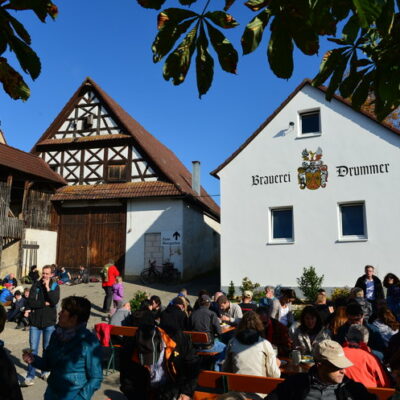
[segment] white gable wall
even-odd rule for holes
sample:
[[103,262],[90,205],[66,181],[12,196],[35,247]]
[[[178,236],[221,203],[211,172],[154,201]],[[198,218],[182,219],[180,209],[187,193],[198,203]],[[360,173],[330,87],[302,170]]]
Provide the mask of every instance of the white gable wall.
[[[279,284],[297,286],[296,278],[301,275],[303,267],[313,265],[319,273],[325,275],[324,287],[354,286],[356,278],[362,274],[364,265],[369,264],[375,265],[377,274],[382,278],[389,271],[396,272],[398,268],[400,227],[400,176],[399,155],[400,137],[337,101],[327,102],[322,92],[306,85],[249,145],[219,172],[221,183],[222,232],[221,249],[221,284],[226,287],[232,279],[237,287],[245,276],[262,284]],[[339,242],[338,202],[365,201],[368,240],[351,242]],[[328,167],[329,176],[326,187],[315,190],[301,190],[297,182],[297,170],[302,164],[301,152],[305,149],[315,152],[319,146],[323,152],[322,160]],[[295,240],[293,244],[268,244],[269,234],[268,211],[269,207],[293,206],[293,212]],[[319,107],[321,114],[321,136],[297,139],[298,112]],[[388,163],[388,172],[372,175],[338,177],[336,165],[361,166]],[[252,175],[266,176],[290,173],[290,182],[262,185],[252,185]],[[290,121],[295,123],[294,129],[288,129]]]

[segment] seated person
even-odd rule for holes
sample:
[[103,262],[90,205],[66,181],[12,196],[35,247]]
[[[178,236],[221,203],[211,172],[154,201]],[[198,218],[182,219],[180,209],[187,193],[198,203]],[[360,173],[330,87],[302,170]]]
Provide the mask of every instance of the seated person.
[[199,308],[193,311],[189,319],[189,330],[199,332],[203,332],[207,333],[209,342],[201,345],[196,345],[196,347],[200,348],[202,352],[218,353],[215,359],[215,369],[219,371],[221,368],[221,364],[225,357],[225,344],[220,341],[219,338],[222,332],[218,318],[214,312],[210,310],[211,298],[207,295],[202,295],[199,301]]
[[20,291],[19,290],[14,293],[14,299],[10,309],[7,314],[7,319],[10,323],[10,321],[14,321],[18,323],[17,328],[23,328],[24,326],[23,321],[22,323],[24,308],[25,310],[26,300],[22,295]]
[[243,316],[242,308],[237,304],[230,302],[226,296],[223,295],[218,298],[217,302],[219,306],[221,315],[221,321],[230,325],[238,325],[238,324]]
[[3,286],[7,283],[11,283],[13,287],[15,287],[19,284],[18,283],[14,273],[11,273],[7,275],[6,276],[3,280]]
[[253,293],[249,290],[247,290],[243,292],[242,301],[243,302],[238,305],[241,307],[243,313],[247,312],[248,311],[256,311],[257,309],[257,304],[256,304],[252,301],[253,297]]
[[30,283],[33,283],[40,279],[40,275],[38,269],[36,265],[32,265],[30,268],[30,272],[29,272],[28,276],[30,280]]
[[257,313],[251,310],[245,313],[238,326],[234,337],[229,343],[226,349],[226,357],[223,366],[223,371],[228,372],[249,375],[278,378],[280,377],[280,361],[276,356],[273,348],[270,342],[263,337],[264,326]]
[[299,373],[290,376],[280,383],[274,391],[270,393],[266,399],[271,400],[298,400],[302,399],[306,400],[319,399],[340,400],[344,399],[351,400],[376,400],[376,396],[368,392],[365,386],[345,376],[345,369],[353,365],[351,361],[346,357],[341,346],[337,342],[330,340],[325,340],[318,343],[313,350],[313,356],[315,361],[315,365],[309,369],[308,373]]
[[375,355],[379,357],[380,360],[382,360],[386,347],[383,339],[377,328],[374,326],[365,322],[362,308],[359,304],[350,302],[346,307],[346,312],[347,320],[338,330],[337,334],[332,337],[336,341],[341,344],[345,342],[346,336],[349,329],[352,324],[358,324],[366,326],[369,332],[369,336],[368,345],[372,350]]
[[301,351],[302,354],[312,354],[312,349],[315,344],[316,343],[326,339],[330,339],[330,335],[327,329],[324,328],[321,319],[320,315],[316,309],[312,306],[306,306],[301,313],[300,320],[300,324],[295,330],[291,336],[293,341],[293,346]]
[[175,297],[163,312],[161,312],[160,319],[160,328],[164,329],[168,334],[172,333],[173,334],[178,331],[185,331],[188,327],[188,318],[185,312],[185,300],[181,297]]
[[289,335],[289,332],[287,327],[276,320],[270,317],[270,311],[268,307],[264,307],[260,306],[257,310],[257,314],[258,314],[263,324],[264,328],[264,336],[270,343],[278,348],[278,355],[281,357],[288,357],[293,345],[293,343]]
[[5,304],[13,300],[13,295],[11,291],[12,287],[12,284],[10,283],[5,283],[3,288],[0,293],[0,303]]
[[69,285],[71,284],[71,276],[69,272],[68,273],[64,267],[60,267],[59,271],[57,275],[58,279],[58,283]]
[[152,316],[148,313],[146,318],[142,318],[136,335],[127,339],[121,349],[120,356],[120,388],[128,400],[144,399],[183,400],[190,400],[196,388],[199,371],[199,360],[189,338],[181,332],[171,336],[167,335],[164,331],[157,327]]
[[317,311],[320,315],[322,322],[323,325],[326,326],[328,322],[330,317],[334,310],[332,305],[327,302],[327,298],[325,293],[321,291],[317,296],[314,306]]
[[281,295],[279,299],[275,299],[272,306],[271,317],[276,319],[283,324],[289,328],[291,327],[294,322],[294,316],[292,310],[292,302],[296,299],[296,295],[293,289],[287,288],[281,289]]
[[265,292],[265,297],[261,298],[259,302],[259,304],[260,306],[269,307],[270,310],[272,310],[272,306],[275,299],[275,288],[272,286],[265,286],[264,290]]
[[378,329],[385,343],[386,347],[388,346],[390,341],[391,337],[399,332],[399,322],[397,321],[395,316],[390,309],[386,306],[382,306],[377,309],[377,317],[372,324],[374,326]]
[[345,375],[357,382],[361,383],[367,387],[390,387],[391,382],[388,373],[380,362],[379,359],[372,354],[366,344],[369,338],[369,334],[368,330],[364,325],[355,324],[350,326],[346,337],[346,341],[343,345],[343,349],[346,357],[354,364],[345,370]]
[[111,325],[120,326],[129,326],[131,314],[131,307],[129,302],[126,302],[121,308],[117,309],[111,317],[110,322]]
[[356,287],[354,287],[351,291],[350,293],[349,302],[354,302],[358,303],[361,307],[363,311],[363,314],[365,322],[369,322],[368,321],[372,313],[372,306],[370,302],[364,298],[364,290],[360,288]]
[[87,268],[86,268],[82,265],[80,265],[79,268],[77,278],[75,279],[75,283],[79,284],[80,283],[85,283],[85,284],[89,283],[89,273]]

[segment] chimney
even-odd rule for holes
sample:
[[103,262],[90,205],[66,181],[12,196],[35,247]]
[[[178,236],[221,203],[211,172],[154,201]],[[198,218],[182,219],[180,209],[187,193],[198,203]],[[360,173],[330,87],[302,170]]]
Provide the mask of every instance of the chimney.
[[192,161],[192,190],[198,195],[200,195],[200,161]]

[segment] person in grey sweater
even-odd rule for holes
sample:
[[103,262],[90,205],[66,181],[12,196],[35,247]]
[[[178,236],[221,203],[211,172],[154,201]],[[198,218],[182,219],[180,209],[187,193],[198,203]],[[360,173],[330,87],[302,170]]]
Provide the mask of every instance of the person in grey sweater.
[[111,316],[110,323],[111,325],[120,326],[126,326],[128,325],[128,321],[131,314],[131,309],[130,304],[131,303],[127,302],[121,308],[117,309],[113,315]]
[[243,314],[241,307],[237,304],[230,302],[226,296],[223,295],[218,298],[217,302],[219,306],[221,314],[221,321],[230,325],[238,325],[242,318]]

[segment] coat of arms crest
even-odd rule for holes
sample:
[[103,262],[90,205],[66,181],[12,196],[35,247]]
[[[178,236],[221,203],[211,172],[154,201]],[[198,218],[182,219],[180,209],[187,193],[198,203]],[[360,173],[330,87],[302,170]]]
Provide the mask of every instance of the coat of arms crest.
[[320,187],[325,188],[328,180],[328,168],[321,159],[322,157],[322,150],[319,146],[315,152],[309,151],[306,149],[303,150],[302,155],[303,160],[302,165],[298,170],[298,181],[301,190],[307,188],[311,190],[315,190]]

